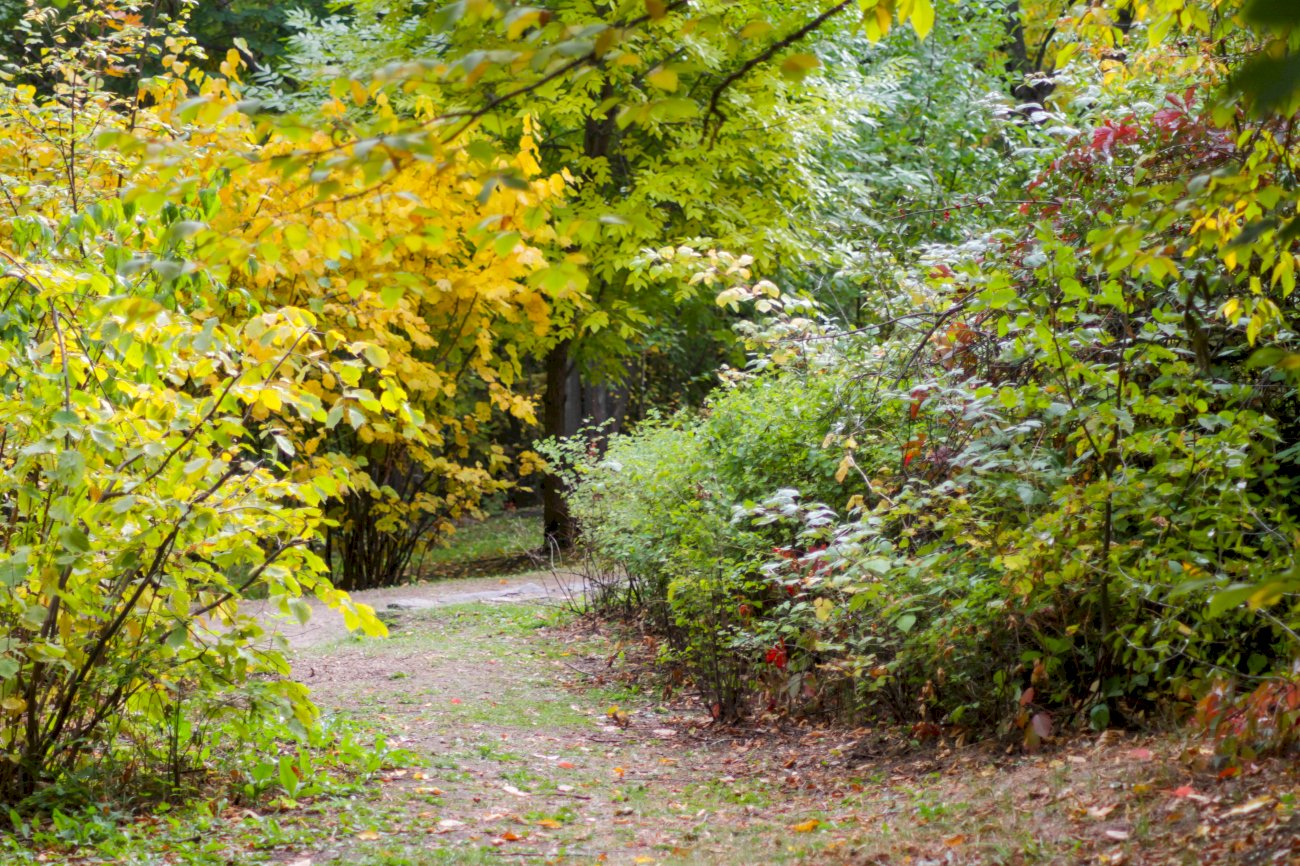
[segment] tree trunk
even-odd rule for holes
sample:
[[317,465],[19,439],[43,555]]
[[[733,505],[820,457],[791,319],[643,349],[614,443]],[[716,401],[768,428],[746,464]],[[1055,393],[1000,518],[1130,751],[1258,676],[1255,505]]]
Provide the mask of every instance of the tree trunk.
[[[546,382],[543,397],[543,420],[544,436],[560,438],[572,435],[578,428],[569,404],[573,401],[570,387],[573,368],[570,359],[570,345],[567,340],[559,343],[548,353],[545,362]],[[545,539],[547,546],[562,550],[572,546],[576,535],[576,528],[564,497],[564,487],[560,478],[549,473],[544,476],[542,483],[543,513]]]
[[1015,84],[1019,84],[1025,75],[1035,71],[1027,47],[1020,4],[1020,0],[1013,0],[1005,6],[1004,20],[1007,38],[1001,49],[1006,53],[1005,68]]

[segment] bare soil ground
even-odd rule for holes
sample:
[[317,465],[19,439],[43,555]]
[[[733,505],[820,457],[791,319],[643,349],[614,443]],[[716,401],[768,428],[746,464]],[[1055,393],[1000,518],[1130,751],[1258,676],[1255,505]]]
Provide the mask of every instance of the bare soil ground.
[[[1297,765],[1278,759],[1249,763],[1229,779],[1207,769],[1207,750],[1196,740],[1115,733],[1052,744],[1033,756],[990,745],[961,748],[935,744],[900,755],[888,734],[757,722],[746,729],[719,729],[687,698],[662,699],[651,648],[637,639],[559,615],[561,589],[515,591],[544,584],[540,574],[357,594],[391,618],[391,636],[382,640],[353,638],[328,623],[294,636],[296,673],[326,711],[363,721],[415,756],[410,765],[386,771],[365,795],[308,806],[280,819],[312,831],[270,852],[272,860],[296,865],[421,866],[428,864],[1040,864],[1300,864]],[[414,599],[422,603],[390,611],[388,605]]]

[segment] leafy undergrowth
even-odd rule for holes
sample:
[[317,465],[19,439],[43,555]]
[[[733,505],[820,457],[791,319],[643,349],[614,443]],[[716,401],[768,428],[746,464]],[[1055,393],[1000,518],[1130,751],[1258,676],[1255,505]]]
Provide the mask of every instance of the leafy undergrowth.
[[536,863],[725,864],[1127,863],[1158,864],[1294,862],[1300,854],[1296,766],[1281,760],[1247,764],[1236,777],[1220,779],[1207,751],[1194,741],[1117,733],[1050,744],[1035,756],[984,746],[917,745],[886,731],[799,727],[761,719],[744,728],[719,729],[688,699],[664,696],[652,644],[537,604],[472,604],[403,613],[386,640],[348,638],[306,648],[296,659],[296,671],[336,722],[384,732],[394,756],[363,785],[337,786],[318,795],[266,796],[242,806],[219,803],[158,812],[125,821],[111,814],[62,816],[8,840],[5,862],[411,866]]
[[535,569],[545,560],[542,517],[539,509],[518,509],[493,514],[481,520],[467,520],[457,526],[456,532],[448,540],[447,546],[432,548],[424,552],[412,570],[420,579],[431,580],[479,576],[503,576]]

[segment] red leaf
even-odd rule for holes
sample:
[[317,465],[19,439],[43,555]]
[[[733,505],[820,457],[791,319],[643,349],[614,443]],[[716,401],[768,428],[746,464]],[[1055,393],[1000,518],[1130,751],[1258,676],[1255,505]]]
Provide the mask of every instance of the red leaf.
[[1147,761],[1152,760],[1153,756],[1151,750],[1144,748],[1131,749],[1128,756],[1136,760]]
[[1184,798],[1192,796],[1196,793],[1194,788],[1188,785],[1184,785],[1174,789],[1170,792],[1172,796]]
[[1109,153],[1115,141],[1116,136],[1116,132],[1114,128],[1109,126],[1102,126],[1094,130],[1092,138],[1091,147],[1095,150],[1099,150],[1105,153]]
[[1155,125],[1166,132],[1174,132],[1184,125],[1186,117],[1185,113],[1181,109],[1167,108],[1155,112],[1152,118]]
[[782,640],[769,649],[766,655],[766,661],[780,669],[784,669],[788,662],[788,654],[783,640]]
[[1024,690],[1021,695],[1019,701],[1020,706],[1025,706],[1033,701],[1035,694],[1035,689],[1031,687]]

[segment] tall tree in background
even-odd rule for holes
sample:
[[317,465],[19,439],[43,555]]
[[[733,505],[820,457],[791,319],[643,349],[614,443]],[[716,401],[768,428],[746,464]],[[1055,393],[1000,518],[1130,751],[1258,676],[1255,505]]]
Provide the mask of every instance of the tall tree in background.
[[[746,249],[761,274],[801,260],[826,270],[831,260],[804,218],[833,201],[833,178],[824,157],[830,144],[851,134],[854,113],[863,109],[864,72],[853,62],[825,69],[811,37],[850,40],[859,4],[725,2],[621,4],[566,0],[539,9],[459,2],[426,8],[371,1],[358,6],[360,17],[389,24],[388,57],[423,62],[434,72],[410,86],[410,94],[462,109],[468,126],[491,138],[507,141],[534,125],[544,171],[569,170],[575,190],[553,210],[558,255],[581,267],[577,286],[552,284],[555,324],[544,360],[543,423],[545,435],[566,437],[595,422],[619,426],[627,410],[629,363],[657,329],[665,342],[687,337],[681,323],[709,328],[720,314],[692,283],[692,251],[719,248]],[[556,478],[543,483],[547,536],[562,547],[573,537]],[[867,4],[868,34],[878,37],[894,21],[892,6]],[[934,16],[928,1],[899,9],[926,33]],[[517,41],[538,47],[525,64],[511,60]],[[810,74],[818,75],[816,88],[800,84]],[[680,247],[684,267],[670,266]]]

